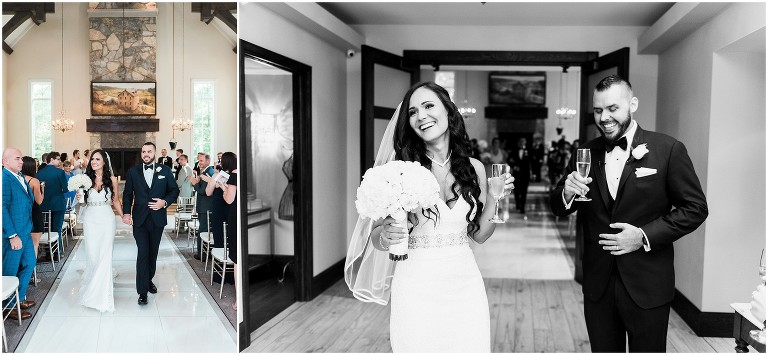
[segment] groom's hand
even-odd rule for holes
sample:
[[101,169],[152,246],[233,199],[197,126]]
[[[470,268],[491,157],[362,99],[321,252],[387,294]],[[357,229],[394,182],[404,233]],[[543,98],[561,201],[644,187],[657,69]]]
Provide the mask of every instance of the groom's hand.
[[615,234],[600,234],[599,237],[604,239],[597,242],[603,246],[603,249],[611,252],[612,255],[623,255],[634,251],[642,247],[643,234],[640,229],[632,225],[625,223],[614,223],[609,225],[609,227],[623,230],[619,233]]
[[585,197],[589,189],[588,184],[592,183],[592,178],[588,177],[584,179],[578,172],[574,171],[568,175],[565,183],[563,193],[566,201],[570,201],[574,195],[579,194]]
[[165,207],[165,202],[163,199],[159,198],[153,198],[154,202],[149,202],[148,205],[149,208],[156,211],[161,209]]
[[129,214],[124,214],[122,219],[125,224],[131,225],[133,224],[132,220],[132,216]]

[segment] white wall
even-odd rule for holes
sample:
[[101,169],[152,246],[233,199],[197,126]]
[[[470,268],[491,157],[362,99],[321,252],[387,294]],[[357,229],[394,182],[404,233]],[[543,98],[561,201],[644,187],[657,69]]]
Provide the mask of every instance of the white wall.
[[346,160],[348,149],[345,143],[347,136],[347,64],[346,53],[302,29],[289,21],[256,3],[240,4],[239,16],[241,20],[239,30],[239,38],[308,65],[312,67],[312,134],[313,228],[313,268],[315,276],[345,257],[347,233],[345,229],[347,212],[342,206],[348,206],[349,200],[347,193],[347,165]]
[[[183,81],[187,84],[184,93],[187,115],[191,112],[190,88],[192,79],[214,79],[216,94],[216,124],[214,143],[214,151],[237,151],[237,56],[218,30],[201,22],[198,14],[188,13],[185,21],[186,57],[184,64],[186,74],[182,79],[181,66],[181,4],[177,4],[176,33],[179,38],[176,42],[177,53],[174,64],[172,53],[172,15],[170,3],[158,3],[157,91],[158,115],[161,130],[157,134],[157,145],[165,148],[172,135],[170,125],[173,113],[173,74],[172,69],[176,70],[176,87],[180,88]],[[27,155],[32,149],[29,112],[28,81],[34,79],[50,79],[54,81],[54,120],[60,110],[62,93],[61,38],[61,3],[56,3],[56,13],[48,14],[46,22],[39,26],[33,26],[15,47],[12,55],[4,54],[4,102],[5,128],[4,137],[6,146],[18,147]],[[65,3],[64,8],[65,17],[64,22],[65,44],[63,90],[67,115],[75,124],[75,128],[67,133],[55,132],[53,139],[53,150],[70,153],[75,149],[88,149],[89,135],[85,130],[86,119],[90,117],[90,89],[88,19],[86,11],[89,3]],[[176,134],[180,149],[191,150],[190,135],[189,131]],[[177,107],[181,107],[182,94],[179,88],[176,97]],[[190,11],[190,4],[186,3],[186,10]]]
[[675,243],[676,288],[704,312],[732,312],[727,303],[749,301],[749,293],[757,285],[756,266],[759,260],[759,250],[765,246],[765,66],[763,53],[761,62],[755,55],[719,54],[720,50],[765,27],[765,3],[734,3],[693,33],[659,55],[657,130],[675,137],[686,145],[708,201],[710,216],[702,227]]

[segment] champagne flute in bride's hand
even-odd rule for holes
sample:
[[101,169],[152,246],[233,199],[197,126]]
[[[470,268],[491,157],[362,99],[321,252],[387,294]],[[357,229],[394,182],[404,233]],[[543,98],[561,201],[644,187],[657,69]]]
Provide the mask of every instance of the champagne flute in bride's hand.
[[493,217],[489,221],[493,223],[505,223],[505,220],[499,216],[499,200],[503,197],[504,189],[505,176],[508,171],[508,166],[505,164],[492,164],[491,171],[491,176],[488,180],[489,188],[489,192],[495,201],[495,212]]
[[[580,176],[586,179],[588,177],[591,165],[591,153],[590,149],[578,149],[576,162],[577,172]],[[591,201],[591,199],[584,196],[585,195],[580,195],[575,201]]]

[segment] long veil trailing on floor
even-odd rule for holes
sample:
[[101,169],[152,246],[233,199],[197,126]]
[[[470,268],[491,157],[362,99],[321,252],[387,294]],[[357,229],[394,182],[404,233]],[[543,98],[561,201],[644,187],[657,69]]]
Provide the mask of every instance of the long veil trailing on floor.
[[[374,302],[386,306],[390,297],[392,279],[395,268],[395,262],[389,259],[389,252],[375,249],[370,238],[373,220],[359,216],[350,241],[345,263],[345,281],[355,297],[363,302]],[[395,159],[394,142],[394,134],[402,102],[397,108],[385,131],[375,159],[374,166],[379,166]]]

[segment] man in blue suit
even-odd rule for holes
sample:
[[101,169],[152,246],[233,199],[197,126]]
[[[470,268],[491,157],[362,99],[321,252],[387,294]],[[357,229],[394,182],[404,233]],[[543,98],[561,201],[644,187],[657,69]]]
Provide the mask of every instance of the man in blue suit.
[[[20,303],[20,308],[26,309],[35,305],[34,301],[25,299],[27,290],[34,268],[36,261],[34,248],[31,236],[32,226],[31,213],[34,196],[31,188],[20,173],[23,162],[20,150],[13,148],[6,148],[3,153],[2,204],[2,215],[3,219],[2,228],[2,276],[15,276],[19,278],[19,299],[24,301]],[[9,317],[16,320],[30,318],[31,314],[24,310],[19,315],[15,309],[9,312]],[[15,302],[15,298],[10,300],[11,304]]]
[[[60,153],[53,151],[47,155],[47,164],[43,169],[39,170],[36,177],[45,184],[43,201],[40,207],[42,211],[51,211],[51,215],[52,231],[58,233],[59,237],[59,245],[62,246],[62,228],[66,206],[66,200],[64,194],[68,191],[65,173],[60,167],[61,163],[60,157]],[[59,251],[61,257],[65,255],[60,246]]]

